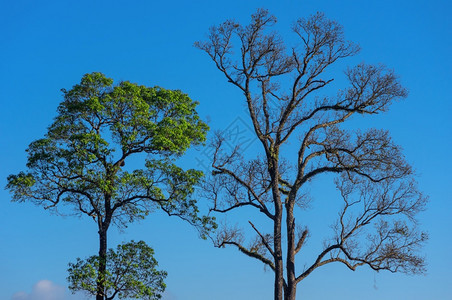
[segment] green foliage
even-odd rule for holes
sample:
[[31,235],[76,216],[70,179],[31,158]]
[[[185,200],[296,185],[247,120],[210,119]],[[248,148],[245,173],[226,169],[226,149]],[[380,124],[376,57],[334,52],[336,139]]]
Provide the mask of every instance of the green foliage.
[[131,242],[118,245],[116,251],[110,248],[107,253],[107,270],[105,275],[98,277],[99,256],[92,256],[84,260],[78,258],[76,263],[70,263],[68,269],[69,275],[68,279],[69,283],[69,288],[74,292],[79,291],[83,291],[91,295],[95,296],[97,291],[97,280],[103,280],[105,289],[104,296],[107,299],[112,299],[116,296],[121,299],[131,298],[151,300],[160,299],[162,294],[166,287],[163,281],[167,274],[166,272],[157,270],[158,263],[153,256],[155,251],[143,241],[136,242],[132,241]]
[[[64,100],[58,107],[58,114],[45,137],[31,143],[28,149],[28,171],[8,176],[7,188],[12,192],[14,201],[23,201],[30,200],[47,208],[56,207],[60,203],[65,203],[72,207],[76,213],[90,215],[96,222],[101,218],[107,225],[111,222],[124,226],[135,219],[141,219],[151,211],[159,208],[171,215],[177,215],[195,225],[203,232],[215,226],[212,219],[198,217],[197,202],[190,197],[202,175],[201,171],[191,170],[185,171],[174,164],[174,159],[185,152],[190,145],[204,143],[208,126],[199,117],[195,110],[197,103],[180,91],[139,85],[125,81],[113,86],[113,80],[100,73],[91,73],[84,76],[81,81],[70,90],[63,90]],[[149,155],[144,169],[129,171],[123,168],[131,156],[144,152]]]
[[182,154],[192,143],[196,144],[204,141],[207,127],[199,118],[195,110],[197,103],[192,101],[187,95],[179,91],[166,90],[158,87],[150,88],[125,81],[116,86],[112,86],[112,80],[104,77],[101,73],[86,74],[80,84],[75,86],[69,91],[63,90],[65,99],[58,108],[60,114],[49,130],[49,135],[54,137],[65,136],[79,149],[84,146],[108,155],[112,152],[107,150],[108,143],[101,135],[104,130],[109,129],[115,143],[119,144],[123,153],[136,152],[154,153],[158,151],[164,151],[170,154]]
[[[207,233],[216,227],[214,219],[206,216],[200,217],[196,202],[191,196],[203,173],[195,170],[184,170],[174,164],[174,160],[185,152],[189,146],[204,143],[208,127],[199,117],[195,109],[197,104],[182,92],[155,87],[151,88],[125,81],[113,86],[113,80],[100,73],[91,73],[84,76],[81,81],[70,90],[63,90],[64,100],[58,107],[58,114],[44,138],[32,142],[28,149],[27,172],[9,176],[6,188],[13,194],[13,201],[31,201],[46,208],[58,209],[64,203],[78,214],[86,214],[98,224],[99,242],[99,257],[94,257],[70,265],[70,281],[72,290],[84,290],[102,299],[112,299],[116,296],[146,299],[158,299],[164,288],[163,278],[166,273],[155,271],[156,262],[152,257],[152,250],[141,242],[123,245],[115,252],[111,250],[107,252],[107,232],[111,224],[125,227],[136,219],[142,219],[155,209],[161,209],[169,215],[175,215],[189,222],[199,230],[201,237],[205,238]],[[140,153],[148,155],[143,169],[132,170],[124,168],[131,158]],[[103,290],[112,291],[111,296],[101,295]]]

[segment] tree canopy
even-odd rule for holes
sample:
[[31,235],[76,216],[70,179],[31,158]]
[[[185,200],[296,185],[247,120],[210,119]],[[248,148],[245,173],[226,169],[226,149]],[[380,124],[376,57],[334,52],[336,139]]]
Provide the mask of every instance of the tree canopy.
[[[105,299],[110,300],[117,296],[121,299],[130,299],[130,298],[151,300],[160,299],[162,293],[166,287],[163,281],[167,274],[166,272],[157,270],[158,262],[153,256],[155,251],[143,241],[136,242],[132,241],[117,246],[116,251],[110,248],[107,252],[106,261],[106,271],[103,280],[105,283]],[[69,263],[69,289],[73,291],[83,291],[90,295],[96,296],[97,291],[98,269],[100,264],[100,260],[99,256],[92,256],[84,260],[77,259],[76,263]]]
[[[113,87],[113,81],[100,73],[93,73],[84,76],[80,84],[76,85],[69,91],[63,90],[65,100],[58,106],[58,115],[48,131],[45,138],[34,141],[28,148],[28,171],[9,176],[7,188],[11,190],[15,201],[31,200],[48,208],[55,208],[60,202],[73,205],[74,210],[100,220],[99,216],[115,213],[115,221],[143,217],[151,205],[157,205],[169,213],[175,213],[197,223],[194,207],[187,197],[192,190],[191,186],[200,178],[201,172],[193,170],[184,171],[173,164],[171,157],[180,155],[192,144],[198,144],[204,142],[207,126],[199,118],[195,111],[196,102],[192,102],[188,96],[178,91],[166,90],[162,88],[150,88],[124,81]],[[149,153],[144,170],[127,171],[123,168],[127,159],[135,153]],[[109,205],[104,205],[105,196],[108,196]]]
[[[206,52],[229,82],[243,93],[254,135],[260,143],[260,152],[251,158],[244,158],[238,143],[232,151],[225,149],[226,137],[220,133],[213,142],[212,178],[205,183],[206,194],[212,201],[212,211],[222,213],[248,207],[265,216],[270,225],[258,227],[250,213],[247,224],[256,237],[248,239],[240,227],[226,224],[217,233],[214,239],[216,247],[235,246],[243,253],[261,262],[275,273],[275,300],[295,300],[297,285],[316,269],[331,263],[341,263],[353,271],[360,266],[367,266],[374,270],[388,270],[392,272],[420,273],[425,271],[424,258],[417,252],[427,238],[427,234],[417,229],[416,214],[424,208],[427,199],[417,188],[412,168],[406,161],[399,146],[394,143],[387,131],[378,129],[354,130],[344,125],[355,115],[373,115],[386,111],[393,102],[407,96],[407,92],[393,71],[382,65],[359,64],[344,71],[346,85],[333,95],[327,95],[335,78],[331,70],[336,63],[359,52],[359,46],[345,39],[342,26],[319,13],[297,20],[292,29],[298,44],[287,46],[282,37],[271,28],[278,20],[262,8],[252,15],[250,24],[243,25],[231,20],[211,28],[207,40],[194,45]],[[342,205],[336,221],[332,220],[334,238],[327,239],[316,257],[304,259],[305,265],[298,263],[310,234],[309,221],[303,218],[295,218],[300,209],[308,209],[309,182],[327,174],[336,175],[337,196]],[[272,228],[270,234],[262,230]]]
[[[112,223],[122,227],[137,219],[143,218],[155,209],[161,209],[169,215],[175,215],[189,222],[198,229],[202,237],[216,225],[211,218],[199,216],[196,200],[191,196],[203,173],[195,169],[184,170],[175,164],[175,159],[184,153],[189,146],[203,143],[208,127],[199,117],[195,109],[198,104],[180,91],[140,85],[126,81],[114,85],[113,80],[100,73],[91,73],[83,76],[80,83],[67,90],[63,89],[64,99],[58,107],[58,114],[44,138],[32,142],[27,150],[28,154],[27,171],[8,177],[7,189],[13,193],[13,201],[29,201],[57,211],[63,206],[71,208],[74,213],[88,215],[97,223],[100,243],[99,254],[100,259],[97,297],[103,299],[103,278],[107,245],[107,231]],[[143,168],[132,170],[127,165],[131,157],[137,157],[140,153],[146,155]]]

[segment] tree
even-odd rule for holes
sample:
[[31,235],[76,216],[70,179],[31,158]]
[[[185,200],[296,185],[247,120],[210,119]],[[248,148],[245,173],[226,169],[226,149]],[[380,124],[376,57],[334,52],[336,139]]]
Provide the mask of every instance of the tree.
[[[90,216],[98,224],[99,244],[99,260],[96,299],[105,299],[105,279],[107,260],[107,233],[111,223],[122,227],[137,219],[141,219],[154,209],[161,209],[169,215],[175,215],[189,222],[198,228],[202,236],[215,225],[212,219],[198,216],[196,201],[191,198],[195,186],[202,176],[202,172],[191,169],[186,171],[174,164],[174,159],[182,154],[190,145],[203,143],[208,127],[199,118],[195,110],[197,103],[181,92],[143,86],[125,81],[113,86],[113,80],[100,73],[93,73],[84,75],[81,82],[68,91],[63,89],[64,101],[58,106],[58,114],[44,138],[32,142],[28,149],[27,171],[8,177],[7,189],[13,193],[13,201],[31,201],[48,209],[56,210],[63,206],[70,206],[76,213]],[[147,154],[145,168],[131,171],[125,169],[126,161],[141,153]]]
[[[394,100],[406,97],[407,93],[394,73],[382,65],[360,64],[345,71],[349,86],[332,96],[326,96],[321,93],[331,89],[331,67],[342,59],[355,55],[359,50],[358,46],[345,40],[342,27],[319,13],[305,19],[299,19],[292,28],[299,43],[287,51],[282,38],[275,32],[268,30],[278,21],[263,8],[253,14],[250,25],[243,26],[233,21],[227,21],[211,28],[207,40],[194,45],[206,52],[229,81],[243,93],[255,135],[260,143],[262,154],[248,161],[241,156],[240,145],[230,152],[224,150],[225,137],[220,134],[215,138],[212,178],[205,183],[206,194],[213,202],[212,211],[222,213],[249,206],[268,219],[272,227],[272,233],[266,233],[250,220],[249,224],[256,237],[248,244],[242,229],[225,225],[215,236],[216,247],[232,245],[245,254],[262,262],[275,273],[274,299],[295,300],[297,285],[317,268],[335,262],[340,262],[352,270],[365,265],[376,271],[383,270],[417,273],[424,271],[424,260],[418,253],[419,246],[428,238],[425,233],[417,230],[415,215],[424,208],[426,198],[416,188],[412,169],[386,131],[374,129],[363,131],[347,129],[343,124],[355,115],[372,115],[386,111]],[[309,234],[309,225],[295,218],[298,208],[305,208],[310,195],[306,191],[309,182],[325,174],[337,175],[335,183],[344,204],[334,227],[334,237],[326,241],[323,250],[300,271],[296,270],[296,256],[305,245]]]
[[[165,290],[165,285],[163,281],[167,274],[166,272],[157,270],[157,261],[153,256],[155,251],[148,246],[143,241],[137,242],[132,241],[118,246],[116,252],[110,248],[107,253],[106,260],[106,271],[103,280],[105,284],[105,292],[104,297],[108,300],[114,299],[116,295],[121,299],[125,299],[129,298],[152,300],[161,298],[161,293]],[[83,291],[91,295],[96,296],[97,292],[97,283],[100,260],[99,256],[91,256],[85,260],[77,259],[77,263],[69,263],[69,287],[73,292],[78,291]]]

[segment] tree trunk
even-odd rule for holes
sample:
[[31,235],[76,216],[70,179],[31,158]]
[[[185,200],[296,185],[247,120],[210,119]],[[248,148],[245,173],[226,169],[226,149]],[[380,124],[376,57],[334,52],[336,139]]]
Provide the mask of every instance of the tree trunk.
[[99,229],[99,265],[98,269],[97,288],[96,300],[102,300],[106,299],[105,290],[105,284],[104,279],[106,272],[106,264],[107,242],[107,232],[106,228],[103,228]]
[[296,284],[295,269],[295,220],[293,216],[293,206],[290,197],[286,206],[286,210],[287,216],[286,215],[287,237],[287,259],[286,263],[287,281],[287,287],[284,296],[284,300],[295,300],[296,294],[296,288],[297,282]]
[[113,212],[111,209],[110,200],[111,202],[111,194],[105,194],[105,216],[103,220],[101,216],[98,217],[99,239],[99,262],[97,283],[97,287],[96,300],[106,300],[107,298],[105,287],[106,264],[107,262],[107,232],[112,218]]
[[283,270],[282,248],[281,243],[281,221],[282,217],[281,212],[275,214],[274,231],[274,242],[275,264],[275,275],[274,300],[282,300],[283,298],[284,283]]
[[281,233],[282,221],[282,212],[283,208],[279,191],[279,179],[278,164],[277,160],[272,159],[270,167],[270,175],[272,178],[272,193],[274,204],[275,209],[274,230],[274,254],[275,266],[274,299],[277,300],[283,300],[284,288],[284,271],[282,251],[282,237]]

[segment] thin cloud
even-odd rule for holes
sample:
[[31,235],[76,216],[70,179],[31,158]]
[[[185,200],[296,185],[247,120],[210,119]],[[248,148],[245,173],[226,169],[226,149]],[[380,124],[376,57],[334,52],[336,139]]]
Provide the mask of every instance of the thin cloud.
[[27,293],[22,291],[16,293],[12,296],[11,300],[82,300],[87,299],[79,295],[67,295],[71,293],[67,291],[65,287],[54,283],[48,280],[39,280],[33,287],[31,293]]

